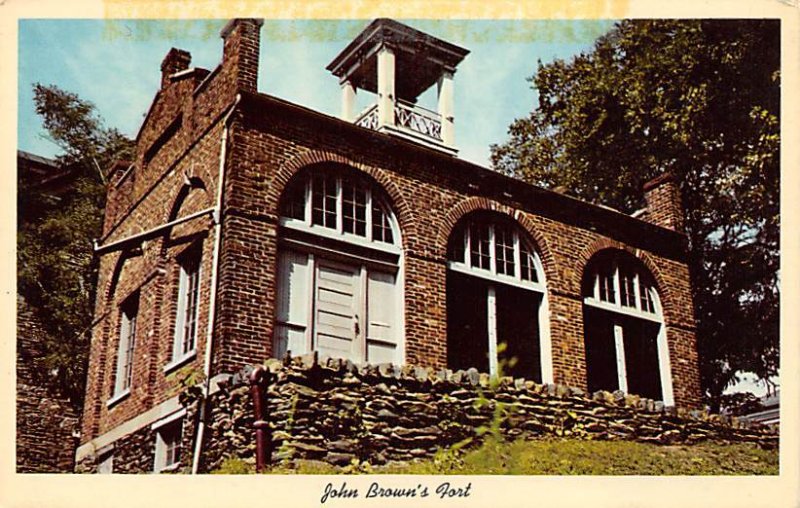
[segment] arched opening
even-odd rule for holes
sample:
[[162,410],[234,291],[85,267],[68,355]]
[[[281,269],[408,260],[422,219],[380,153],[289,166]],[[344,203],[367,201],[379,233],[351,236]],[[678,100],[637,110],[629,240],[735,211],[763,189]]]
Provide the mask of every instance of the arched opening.
[[448,367],[456,369],[476,368],[494,375],[500,373],[542,382],[552,382],[552,366],[545,280],[540,258],[528,236],[516,222],[500,214],[480,211],[469,214],[457,223],[448,242],[447,305],[447,335]]
[[626,252],[608,249],[596,254],[586,266],[582,283],[585,351],[586,355],[587,384],[590,391],[605,390],[611,391],[618,390],[662,401],[669,406],[673,403],[668,351],[662,309],[658,292],[652,275],[640,261]]
[[402,364],[404,360],[401,238],[398,224],[385,193],[374,181],[350,168],[339,165],[315,165],[295,174],[281,197],[276,299],[276,323],[272,355],[281,358],[288,352],[294,355],[315,351],[324,356],[346,358],[358,363],[387,363]]

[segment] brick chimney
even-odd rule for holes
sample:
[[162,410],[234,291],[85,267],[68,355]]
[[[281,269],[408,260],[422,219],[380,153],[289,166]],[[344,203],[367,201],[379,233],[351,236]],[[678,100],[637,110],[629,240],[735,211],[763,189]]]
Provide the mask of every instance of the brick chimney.
[[224,41],[222,71],[232,76],[237,89],[242,89],[252,92],[256,92],[260,46],[260,30],[263,23],[262,19],[247,18],[249,19],[234,19],[228,22],[222,30],[220,34]]
[[647,182],[643,186],[647,208],[646,220],[656,225],[679,232],[685,232],[683,211],[679,189],[674,176],[670,173],[665,173]]
[[166,88],[170,82],[169,77],[173,74],[188,69],[191,62],[191,54],[187,51],[175,48],[171,48],[162,62],[161,67],[162,74],[161,83],[161,89]]

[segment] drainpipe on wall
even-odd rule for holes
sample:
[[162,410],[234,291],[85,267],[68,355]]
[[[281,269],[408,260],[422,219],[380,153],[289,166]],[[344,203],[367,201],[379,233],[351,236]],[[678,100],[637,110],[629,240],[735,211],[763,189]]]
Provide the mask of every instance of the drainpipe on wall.
[[258,366],[251,373],[249,377],[251,388],[251,396],[253,403],[255,421],[253,425],[255,429],[256,437],[256,473],[262,472],[266,463],[266,438],[265,433],[268,427],[268,422],[265,422],[262,401],[261,384],[266,373],[264,367]]
[[207,323],[206,346],[204,361],[204,373],[203,396],[201,401],[200,414],[194,450],[192,466],[192,474],[198,474],[205,424],[207,413],[211,379],[211,357],[213,350],[213,343],[216,303],[216,297],[218,285],[219,256],[221,245],[222,215],[221,217],[226,173],[225,160],[229,128],[228,121],[241,99],[241,95],[237,94],[235,100],[223,119],[223,132],[221,138],[221,143],[219,163],[219,173],[216,205],[213,213],[214,225],[214,246],[212,262],[209,307]]

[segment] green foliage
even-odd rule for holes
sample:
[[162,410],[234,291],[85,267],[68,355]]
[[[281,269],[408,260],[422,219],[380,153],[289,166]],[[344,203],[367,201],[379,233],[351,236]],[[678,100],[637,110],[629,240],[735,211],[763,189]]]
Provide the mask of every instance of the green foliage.
[[56,200],[47,195],[34,183],[18,179],[18,211],[17,260],[18,291],[35,310],[45,327],[46,339],[38,373],[49,374],[43,380],[69,397],[77,405],[82,404],[97,272],[97,261],[93,256],[91,240],[101,235],[105,191],[105,176],[100,169],[109,167],[113,160],[130,158],[134,144],[114,129],[105,128],[95,112],[94,106],[71,93],[54,86],[46,86],[36,83],[33,88],[36,108],[50,137],[63,151],[57,162],[71,174],[70,189]]
[[776,20],[631,20],[621,22],[595,43],[594,49],[567,62],[559,60],[539,67],[531,81],[538,92],[538,107],[527,117],[512,122],[509,142],[491,149],[495,169],[546,187],[563,187],[573,195],[630,213],[642,207],[642,184],[664,172],[674,173],[680,185],[690,246],[689,262],[697,313],[702,385],[713,407],[718,409],[719,397],[740,370],[753,371],[763,379],[776,374],[779,362],[778,318],[779,266],[780,25]]
[[[487,424],[481,425],[476,428],[476,436],[482,440],[482,448],[495,455],[504,464],[513,459],[505,453],[505,437],[503,433],[503,427],[512,413],[516,410],[516,406],[489,398],[484,390],[478,387],[478,396],[473,406],[479,410],[484,407],[492,408],[492,417]],[[518,362],[516,358],[505,359],[504,354],[507,349],[507,343],[502,342],[497,345],[497,374],[491,377],[489,381],[489,390],[496,393],[500,389],[506,369],[512,367]],[[452,448],[448,453],[458,453],[460,448],[464,448],[470,441],[466,440],[458,446]]]
[[244,474],[255,474],[255,469],[254,465],[249,463],[238,457],[230,457],[225,459],[218,469],[211,471],[211,474],[235,474],[239,475]]
[[[366,472],[373,474],[423,474],[430,475],[453,474],[458,475],[481,474],[526,475],[777,475],[779,471],[779,455],[777,450],[764,450],[753,444],[743,443],[722,444],[706,442],[688,446],[666,446],[625,441],[594,441],[567,439],[550,439],[533,441],[520,440],[501,444],[499,449],[493,444],[485,444],[462,455],[459,463],[437,461],[437,458],[408,464],[372,468],[368,471],[349,471],[353,473]],[[343,470],[317,461],[299,462],[296,468],[273,468],[269,472],[275,474],[340,474]]]

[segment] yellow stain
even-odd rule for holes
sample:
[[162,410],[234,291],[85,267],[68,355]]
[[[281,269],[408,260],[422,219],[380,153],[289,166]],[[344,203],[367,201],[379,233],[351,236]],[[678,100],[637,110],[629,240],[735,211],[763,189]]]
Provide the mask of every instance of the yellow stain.
[[273,19],[370,19],[376,17],[389,17],[403,19],[617,19],[627,16],[631,0],[612,0],[600,1],[588,0],[490,1],[444,0],[369,0],[345,2],[337,2],[317,0],[202,0],[188,3],[183,0],[103,0],[103,12],[107,19],[125,18],[151,19],[156,18],[179,19],[223,19],[233,17],[259,17]]

